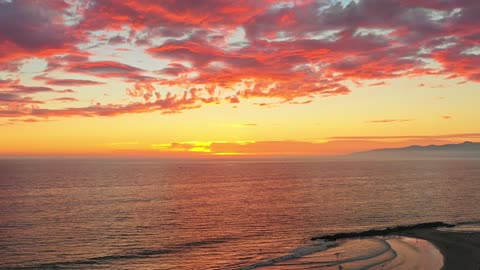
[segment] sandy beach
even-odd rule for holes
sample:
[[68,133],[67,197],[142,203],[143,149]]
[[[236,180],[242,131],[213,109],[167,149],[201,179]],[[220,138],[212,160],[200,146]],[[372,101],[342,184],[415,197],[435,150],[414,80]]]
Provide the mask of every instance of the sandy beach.
[[423,239],[431,242],[440,250],[444,257],[444,265],[442,269],[447,270],[456,270],[460,269],[465,270],[480,270],[480,232],[475,232],[443,231],[435,229],[415,229],[399,233],[399,235]]

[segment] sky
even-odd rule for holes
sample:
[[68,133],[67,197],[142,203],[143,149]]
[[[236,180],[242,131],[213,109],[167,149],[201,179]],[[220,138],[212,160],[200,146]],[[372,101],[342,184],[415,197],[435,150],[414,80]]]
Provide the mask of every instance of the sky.
[[312,0],[283,1],[261,0],[228,1],[220,0],[185,1],[124,0],[0,0],[0,156],[39,155],[96,155],[190,157],[304,155],[336,155],[378,148],[451,143],[480,140],[480,0],[360,0],[356,1]]

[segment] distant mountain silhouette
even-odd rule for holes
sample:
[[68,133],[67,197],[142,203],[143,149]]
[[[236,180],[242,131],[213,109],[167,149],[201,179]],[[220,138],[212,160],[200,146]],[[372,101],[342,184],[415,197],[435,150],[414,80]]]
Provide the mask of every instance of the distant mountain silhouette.
[[393,148],[379,149],[355,153],[348,155],[349,157],[373,159],[415,159],[438,158],[480,158],[480,143],[466,141],[459,144],[432,145],[424,146],[414,145],[402,148]]

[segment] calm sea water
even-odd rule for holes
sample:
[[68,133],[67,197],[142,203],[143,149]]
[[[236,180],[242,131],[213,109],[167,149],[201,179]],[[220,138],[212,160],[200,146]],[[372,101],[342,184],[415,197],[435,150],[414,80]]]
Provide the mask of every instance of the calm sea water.
[[396,161],[312,161],[248,160],[176,161],[132,159],[128,160],[97,159],[93,160],[0,160],[0,267],[62,268],[67,269],[236,269],[281,256],[299,247],[311,244],[310,237],[334,232],[362,230],[368,228],[433,221],[454,222],[480,220],[480,160]]

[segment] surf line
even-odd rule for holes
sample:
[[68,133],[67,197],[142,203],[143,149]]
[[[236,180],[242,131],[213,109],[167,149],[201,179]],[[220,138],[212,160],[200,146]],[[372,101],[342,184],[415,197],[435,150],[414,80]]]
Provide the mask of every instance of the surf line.
[[446,227],[449,228],[454,227],[457,225],[440,222],[430,222],[428,223],[422,223],[410,225],[402,225],[393,227],[389,227],[381,229],[373,229],[365,231],[357,232],[345,232],[333,234],[314,237],[311,238],[312,241],[320,240],[331,241],[335,241],[340,239],[351,238],[367,237],[380,236],[385,236],[416,229],[430,229],[442,227]]

